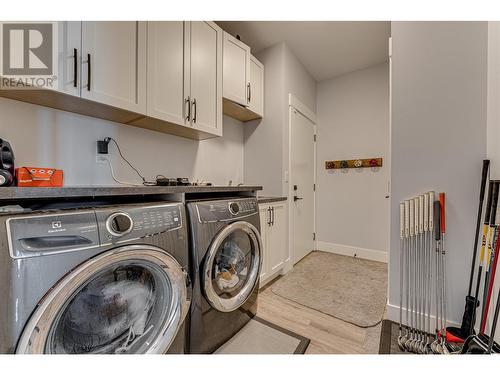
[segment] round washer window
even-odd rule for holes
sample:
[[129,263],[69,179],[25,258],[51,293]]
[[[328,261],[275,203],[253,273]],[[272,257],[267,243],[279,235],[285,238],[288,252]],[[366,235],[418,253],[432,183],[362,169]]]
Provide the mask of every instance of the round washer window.
[[149,343],[158,335],[171,306],[172,288],[170,281],[160,267],[138,260],[117,263],[104,269],[86,283],[70,298],[57,317],[52,325],[46,345],[46,352],[51,353],[77,354],[90,353],[140,353],[146,351]]
[[175,338],[189,310],[190,298],[185,270],[181,266],[170,254],[156,247],[148,245],[130,245],[108,251],[86,261],[61,278],[40,302],[24,329],[16,349],[16,353],[65,353],[69,354],[86,353],[165,353]]

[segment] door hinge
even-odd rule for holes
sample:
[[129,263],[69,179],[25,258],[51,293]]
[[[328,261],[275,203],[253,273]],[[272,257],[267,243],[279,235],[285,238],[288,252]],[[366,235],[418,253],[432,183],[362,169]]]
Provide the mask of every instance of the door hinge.
[[313,137],[314,138],[314,142],[318,141],[317,140],[317,136],[315,133]]
[[313,240],[316,240],[316,233],[313,233]]

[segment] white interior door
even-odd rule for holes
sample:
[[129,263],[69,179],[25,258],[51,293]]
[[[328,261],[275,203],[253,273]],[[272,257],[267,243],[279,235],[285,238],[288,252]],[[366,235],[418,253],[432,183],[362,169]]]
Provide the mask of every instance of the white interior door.
[[293,263],[296,263],[313,250],[314,244],[314,208],[315,158],[315,148],[314,144],[315,124],[297,110],[290,106],[290,167],[289,194],[290,226],[290,250]]

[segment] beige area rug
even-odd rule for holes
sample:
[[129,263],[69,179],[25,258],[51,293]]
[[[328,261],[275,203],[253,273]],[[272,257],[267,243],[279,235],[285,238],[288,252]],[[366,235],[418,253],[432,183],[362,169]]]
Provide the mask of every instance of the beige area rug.
[[378,262],[318,251],[314,251],[296,264],[292,271],[272,285],[272,292],[280,296],[363,328],[376,326],[383,318],[386,303],[387,283],[387,264]]

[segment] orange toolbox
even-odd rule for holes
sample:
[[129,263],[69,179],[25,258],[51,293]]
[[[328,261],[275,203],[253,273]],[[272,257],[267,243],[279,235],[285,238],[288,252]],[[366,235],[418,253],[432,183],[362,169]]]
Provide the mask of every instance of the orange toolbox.
[[26,167],[21,167],[16,169],[15,173],[16,175],[17,186],[22,187],[63,187],[63,171],[61,170],[50,168]]

